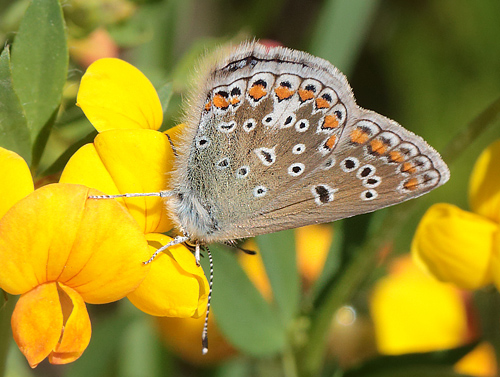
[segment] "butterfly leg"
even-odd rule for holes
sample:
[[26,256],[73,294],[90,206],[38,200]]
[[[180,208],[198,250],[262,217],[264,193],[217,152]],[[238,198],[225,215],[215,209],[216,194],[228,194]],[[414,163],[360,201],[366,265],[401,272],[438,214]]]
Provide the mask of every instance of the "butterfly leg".
[[200,248],[200,244],[197,242],[195,246],[195,257],[196,263],[199,268],[200,265],[201,255]]
[[158,255],[160,253],[170,247],[184,242],[190,239],[188,238],[190,237],[182,236],[176,236],[173,240],[168,243],[155,251],[155,252],[148,261],[143,262],[144,264],[148,264],[152,262]]

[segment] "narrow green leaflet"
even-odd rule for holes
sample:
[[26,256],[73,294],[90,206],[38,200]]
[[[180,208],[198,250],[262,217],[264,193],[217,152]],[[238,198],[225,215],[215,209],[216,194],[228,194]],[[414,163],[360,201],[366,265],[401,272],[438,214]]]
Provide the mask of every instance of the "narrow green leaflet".
[[15,152],[24,158],[27,162],[31,162],[31,145],[30,136],[25,115],[19,99],[14,90],[12,80],[10,65],[9,47],[5,47],[0,57],[0,146]]
[[60,3],[56,0],[33,0],[23,18],[13,44],[11,65],[14,88],[24,109],[31,136],[31,142],[35,144],[44,126],[51,126],[47,123],[54,120],[54,116],[60,104],[68,70],[68,53],[64,21]]
[[341,70],[344,74],[348,74],[361,48],[370,24],[372,18],[379,3],[379,0],[326,0],[324,4],[319,16],[309,49],[310,53],[321,57],[329,61]]
[[[214,260],[214,273],[213,308],[217,324],[228,340],[236,347],[253,356],[268,356],[279,352],[284,348],[286,331],[279,317],[252,284],[237,262],[234,254],[217,245],[210,246]],[[209,349],[210,347],[210,333],[209,335]]]
[[287,230],[281,232],[270,234],[261,235],[256,238],[272,289],[274,298],[284,322],[287,326],[297,313],[300,296],[300,283],[297,265],[295,246],[294,230]]

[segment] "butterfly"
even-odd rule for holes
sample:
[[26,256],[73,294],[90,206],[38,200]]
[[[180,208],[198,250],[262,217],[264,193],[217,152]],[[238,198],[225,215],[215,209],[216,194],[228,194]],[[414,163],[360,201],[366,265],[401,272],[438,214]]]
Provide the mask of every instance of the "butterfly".
[[[146,196],[164,197],[180,235],[158,250],[147,263],[168,247],[179,243],[188,242],[194,245],[197,264],[200,259],[200,246],[215,242],[225,242],[307,225],[327,222],[373,211],[420,196],[445,183],[449,178],[449,170],[439,154],[421,138],[384,116],[358,106],[346,77],[329,62],[306,53],[282,47],[268,48],[256,42],[246,42],[234,48],[222,48],[208,64],[191,98],[185,120],[186,128],[182,142],[175,146],[177,155],[172,180],[173,189],[154,193],[141,193],[94,197],[99,198]],[[212,285],[212,261],[209,253],[211,267],[210,292]],[[206,353],[206,325],[203,336]]]

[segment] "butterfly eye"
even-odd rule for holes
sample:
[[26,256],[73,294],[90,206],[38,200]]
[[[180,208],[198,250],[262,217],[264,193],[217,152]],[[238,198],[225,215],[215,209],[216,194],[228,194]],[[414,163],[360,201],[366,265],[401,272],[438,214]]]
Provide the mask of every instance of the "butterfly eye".
[[303,143],[299,144],[296,144],[292,149],[292,153],[298,155],[298,154],[302,154],[305,150],[306,149],[305,144],[301,144]]
[[259,185],[261,186],[256,186],[253,190],[253,195],[256,197],[261,197],[265,196],[267,192],[267,188],[265,186]]
[[297,132],[306,132],[309,127],[309,121],[306,119],[300,119],[299,121],[295,123],[295,128]]
[[365,201],[369,201],[377,198],[378,196],[378,192],[372,189],[368,189],[370,190],[363,191],[360,195],[360,198]]
[[229,166],[230,162],[229,158],[225,157],[224,157],[216,163],[216,167],[221,170],[227,168]]
[[247,177],[250,171],[250,168],[247,166],[243,166],[239,168],[238,169],[236,173],[236,177],[239,178],[243,178]]
[[294,177],[299,176],[304,172],[305,166],[303,163],[294,163],[288,167],[288,173],[289,175]]
[[347,157],[349,158],[345,158],[340,164],[341,168],[344,172],[351,172],[355,170],[359,167],[359,161],[357,158],[353,157]]
[[376,170],[374,166],[369,164],[363,166],[358,170],[357,175],[356,175],[358,179],[361,179],[366,178],[372,176],[375,172]]
[[254,118],[248,120],[244,123],[243,128],[246,132],[250,132],[252,130],[256,127],[256,122]]
[[197,149],[204,149],[208,147],[211,143],[210,139],[208,137],[204,136],[200,136],[196,138],[195,143]]

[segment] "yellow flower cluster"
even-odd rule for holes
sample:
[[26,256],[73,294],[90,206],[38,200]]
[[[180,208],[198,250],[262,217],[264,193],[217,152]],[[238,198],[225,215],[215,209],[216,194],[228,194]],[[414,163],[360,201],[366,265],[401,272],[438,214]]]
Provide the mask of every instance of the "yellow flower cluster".
[[[100,304],[118,300],[126,296],[139,309],[156,316],[198,317],[204,314],[208,295],[208,283],[201,268],[197,266],[191,252],[181,244],[171,248],[150,265],[144,265],[157,248],[169,242],[171,238],[161,234],[173,228],[160,198],[143,197],[124,200],[89,200],[89,195],[160,191],[168,188],[168,172],[172,169],[173,155],[167,136],[159,131],[163,117],[160,101],[152,85],[142,73],[126,62],[116,59],[103,59],[91,65],[82,80],[78,96],[78,104],[99,132],[93,143],[84,146],[74,154],[66,166],[59,182],[33,191],[33,184],[28,166],[17,154],[0,148],[3,183],[0,189],[0,261],[0,287],[8,293],[21,296],[15,307],[11,322],[15,340],[31,366],[35,367],[48,356],[50,363],[61,364],[71,362],[80,357],[90,341],[91,327],[85,303]],[[182,125],[169,132],[175,142]]]

